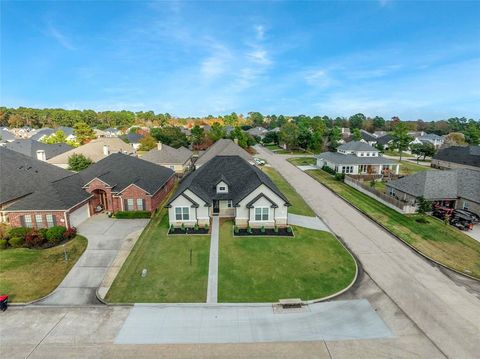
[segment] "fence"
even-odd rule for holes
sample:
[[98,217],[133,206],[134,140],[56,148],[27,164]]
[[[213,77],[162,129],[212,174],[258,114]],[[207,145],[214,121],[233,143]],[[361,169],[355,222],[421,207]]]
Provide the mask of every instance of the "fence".
[[366,184],[362,181],[357,180],[349,176],[346,176],[344,182],[348,185],[356,189],[374,199],[395,210],[398,212],[407,214],[416,212],[416,206],[396,199],[389,196],[385,194]]

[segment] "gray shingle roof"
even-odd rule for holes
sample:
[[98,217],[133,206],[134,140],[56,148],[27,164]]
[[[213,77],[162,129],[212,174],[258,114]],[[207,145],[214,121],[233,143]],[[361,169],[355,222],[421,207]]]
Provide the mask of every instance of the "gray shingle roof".
[[44,136],[49,136],[56,132],[55,131],[55,130],[51,128],[42,128],[37,131],[31,137],[30,135],[30,139],[37,141],[38,141]]
[[347,143],[346,143],[338,147],[338,150],[353,151],[379,151],[367,143],[360,141],[352,141]]
[[150,162],[162,165],[163,164],[177,164],[182,165],[186,163],[192,156],[192,152],[185,147],[181,147],[177,149],[164,144],[163,143],[160,151],[156,148],[151,150],[140,158]]
[[36,151],[41,150],[45,151],[46,159],[49,159],[53,157],[61,154],[72,149],[72,147],[64,143],[56,144],[46,144],[30,139],[18,139],[14,141],[7,143],[4,147],[31,157],[37,158]]
[[388,183],[387,186],[391,187],[416,197],[423,196],[426,200],[447,199],[454,199],[461,197],[480,203],[480,171],[465,169],[457,169],[459,170],[437,171],[423,171]]
[[133,183],[152,195],[162,188],[167,181],[174,175],[174,171],[165,167],[157,165],[139,158],[119,153],[114,153],[87,168],[79,173],[83,181],[83,184],[86,184],[95,178],[98,178],[112,187],[112,192],[120,192]]
[[[216,156],[199,169],[191,173],[183,180],[175,193],[169,202],[170,203],[188,189],[204,200],[207,204],[211,205],[214,200],[232,200],[235,205],[263,183],[288,204],[288,200],[265,173],[239,156]],[[228,182],[228,193],[216,193],[216,184],[221,180]]]
[[383,145],[387,144],[393,140],[393,137],[389,134],[387,134],[383,136],[378,138],[377,141],[377,143]]
[[268,131],[268,130],[262,127],[255,127],[248,130],[247,131],[250,135],[255,136],[261,136],[267,133]]
[[460,164],[477,167],[480,167],[480,146],[468,146],[464,147],[458,146],[454,146],[439,150],[433,157],[434,160],[438,160]]
[[0,148],[0,203],[8,202],[20,198],[22,198],[7,207],[9,211],[22,210],[66,210],[87,199],[91,196],[81,188],[81,180],[79,176],[63,169],[35,159],[18,152],[12,151],[8,149]]
[[246,161],[253,162],[253,157],[247,152],[238,145],[229,139],[221,139],[214,144],[206,151],[202,155],[195,164],[199,166],[204,164],[216,156],[239,156],[246,160]]
[[339,153],[329,152],[325,152],[318,155],[317,158],[323,159],[330,162],[341,165],[358,165],[365,164],[378,165],[397,164],[396,160],[389,159],[381,156],[375,157],[358,157],[355,155],[348,155]]
[[121,138],[128,141],[128,143],[132,143],[131,144],[135,143],[139,143],[141,139],[142,139],[146,136],[140,134],[134,133],[128,133],[128,134],[121,136]]
[[0,129],[0,139],[3,141],[11,141],[15,139],[16,138],[14,134],[13,134],[9,131],[8,130]]

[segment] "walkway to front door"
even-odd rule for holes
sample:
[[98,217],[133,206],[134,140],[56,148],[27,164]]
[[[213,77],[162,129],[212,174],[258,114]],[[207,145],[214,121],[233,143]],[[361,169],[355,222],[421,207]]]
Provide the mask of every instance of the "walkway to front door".
[[218,261],[219,239],[219,216],[214,216],[212,221],[211,234],[209,265],[208,283],[207,292],[207,303],[217,303],[218,291]]

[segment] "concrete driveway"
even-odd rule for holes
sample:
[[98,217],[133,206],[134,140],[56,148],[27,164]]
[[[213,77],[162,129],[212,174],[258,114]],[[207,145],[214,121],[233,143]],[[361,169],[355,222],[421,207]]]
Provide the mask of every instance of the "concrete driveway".
[[294,214],[289,213],[288,216],[288,224],[293,225],[295,225],[311,229],[323,231],[331,232],[330,230],[320,218],[316,217],[312,217]]
[[88,239],[88,244],[87,249],[56,290],[48,297],[35,304],[56,305],[75,305],[98,304],[99,302],[96,297],[95,293],[109,267],[113,262],[125,240],[132,240],[141,233],[150,220],[144,219],[113,219],[103,215],[98,215],[90,218],[78,227],[78,232]]

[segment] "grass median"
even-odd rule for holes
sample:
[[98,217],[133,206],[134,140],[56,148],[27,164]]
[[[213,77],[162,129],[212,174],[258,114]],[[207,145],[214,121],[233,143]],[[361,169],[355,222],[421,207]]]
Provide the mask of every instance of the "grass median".
[[[63,245],[45,249],[12,248],[0,251],[0,294],[8,294],[11,302],[28,302],[42,298],[52,292],[61,282],[87,247],[87,240],[84,236],[76,235],[78,236]],[[65,262],[65,251],[69,259]]]
[[219,264],[219,302],[275,302],[283,298],[299,298],[306,300],[321,298],[335,293],[347,287],[354,279],[356,267],[354,260],[350,254],[333,235],[327,232],[308,229],[294,226],[295,237],[232,237],[233,221],[226,221],[221,224],[220,235]]
[[[368,215],[391,232],[427,256],[451,268],[480,279],[480,243],[453,227],[445,224],[435,218],[424,215],[404,215],[390,208],[349,186],[322,170],[308,170],[307,173],[319,182],[323,184]],[[424,218],[428,223],[420,223]]]

